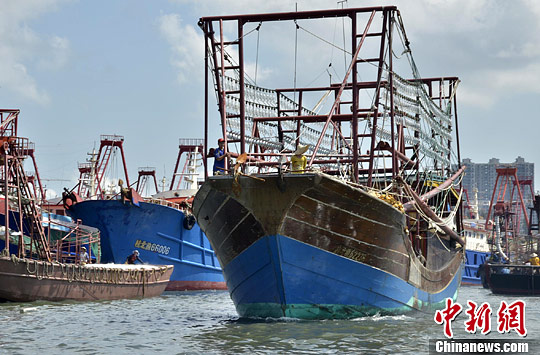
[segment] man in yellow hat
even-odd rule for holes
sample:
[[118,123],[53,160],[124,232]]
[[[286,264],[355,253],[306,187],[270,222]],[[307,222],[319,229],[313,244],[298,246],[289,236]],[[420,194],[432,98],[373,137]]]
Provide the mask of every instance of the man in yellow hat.
[[540,266],[540,259],[536,253],[532,253],[530,256],[530,259],[527,261],[533,266]]
[[308,147],[307,145],[298,145],[297,149],[296,150],[291,158],[291,169],[292,173],[301,174],[305,172],[306,167],[307,163],[307,159],[303,154],[307,151]]

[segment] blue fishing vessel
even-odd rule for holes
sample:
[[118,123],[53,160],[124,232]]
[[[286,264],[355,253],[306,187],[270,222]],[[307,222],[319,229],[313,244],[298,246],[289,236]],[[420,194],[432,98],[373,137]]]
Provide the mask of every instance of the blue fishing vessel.
[[[226,289],[220,265],[208,240],[199,227],[191,211],[190,197],[196,192],[197,182],[196,178],[197,156],[202,153],[197,140],[182,140],[178,160],[183,152],[188,152],[185,174],[191,182],[190,188],[166,191],[144,199],[139,193],[143,189],[137,184],[138,189],[130,188],[129,180],[122,146],[124,137],[116,135],[102,135],[99,151],[91,153],[89,161],[78,165],[81,174],[77,192],[66,190],[63,196],[63,204],[68,215],[76,220],[80,219],[85,224],[99,229],[101,234],[102,262],[123,263],[134,250],[138,250],[140,259],[145,263],[157,265],[175,265],[167,289],[172,291],[185,290]],[[128,187],[123,187],[123,181],[119,179],[117,184],[107,186],[105,176],[110,159],[117,151],[121,152],[124,175]],[[140,168],[139,182],[143,181],[142,176],[155,175],[151,168]]]
[[[428,312],[443,307],[446,298],[456,299],[462,276],[465,242],[462,235],[461,189],[458,183],[465,169],[460,164],[457,134],[456,93],[458,77],[421,78],[416,68],[400,14],[395,6],[250,15],[203,17],[198,22],[205,35],[206,60],[216,89],[226,154],[237,158],[234,165],[226,163],[223,175],[208,176],[193,200],[193,212],[215,251],[222,267],[230,295],[241,317],[291,317],[307,319],[348,318],[377,314],[398,314],[414,311]],[[349,64],[342,82],[303,87],[288,88],[289,78],[273,74],[272,83],[283,80],[276,90],[262,87],[245,75],[245,39],[251,26],[260,34],[268,22],[294,21],[293,31],[302,31],[304,24],[343,18],[351,19]],[[314,34],[312,43],[301,43],[308,53],[297,52],[316,62],[325,56],[318,52],[329,33],[313,33],[314,28],[324,31],[325,26],[313,25],[307,33]],[[391,54],[400,53],[412,76],[409,80],[396,73],[398,58]],[[327,97],[327,114],[319,114]],[[228,50],[239,51],[239,62],[232,59],[237,57]],[[207,113],[205,127],[212,127]],[[231,43],[223,38],[238,38]]]
[[85,224],[99,229],[101,235],[102,263],[124,263],[126,259],[135,249],[139,251],[141,259],[146,263],[156,265],[174,265],[174,269],[166,290],[187,290],[222,289],[226,288],[220,265],[207,239],[191,215],[180,209],[179,205],[165,201],[143,202],[133,203],[117,199],[115,200],[87,200],[72,204],[67,211],[71,218],[83,220]]

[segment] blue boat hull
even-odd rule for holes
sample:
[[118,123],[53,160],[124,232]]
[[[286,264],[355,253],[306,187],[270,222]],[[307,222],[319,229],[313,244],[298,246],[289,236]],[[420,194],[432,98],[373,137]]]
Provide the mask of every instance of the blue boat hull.
[[188,230],[184,225],[185,213],[174,208],[150,203],[140,202],[138,206],[128,203],[124,204],[118,200],[90,200],[77,203],[70,207],[68,213],[72,218],[82,220],[84,224],[98,228],[101,232],[102,262],[124,263],[134,249],[139,250],[141,258],[145,263],[159,265],[175,265],[167,290],[226,289],[221,268],[207,238],[196,223]]
[[446,298],[456,299],[461,280],[463,264],[463,249],[433,235],[424,238],[428,260],[421,258],[406,233],[406,216],[397,209],[365,191],[351,187],[323,174],[313,173],[300,176],[286,175],[282,178],[276,175],[264,175],[261,180],[239,178],[237,188],[228,177],[212,177],[201,187],[194,200],[194,213],[218,255],[231,297],[241,317],[291,317],[305,319],[349,318],[374,314],[400,314],[412,311],[430,312],[443,307]]
[[261,238],[232,261],[224,269],[224,273],[230,293],[240,317],[289,317],[307,319],[322,319],[365,316],[376,314],[401,314],[416,310],[428,312],[443,307],[446,297],[456,300],[460,279],[459,272],[441,292],[428,293],[390,274],[367,265],[325,251],[281,235],[274,235]]
[[462,280],[462,284],[466,285],[470,285],[481,286],[482,284],[481,278],[477,274],[478,268],[481,264],[485,263],[486,259],[489,257],[490,253],[486,252],[481,252],[469,250],[466,250],[466,255],[465,266],[463,270]]

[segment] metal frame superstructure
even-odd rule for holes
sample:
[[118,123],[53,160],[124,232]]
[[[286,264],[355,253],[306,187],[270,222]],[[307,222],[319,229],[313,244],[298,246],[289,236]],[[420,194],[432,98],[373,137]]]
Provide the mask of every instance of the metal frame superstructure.
[[153,178],[155,190],[155,194],[159,192],[156,176],[156,171],[155,167],[138,167],[138,177],[135,190],[141,195],[143,195],[144,191],[149,185],[149,179]]
[[89,153],[90,158],[87,162],[78,164],[80,175],[77,194],[83,198],[94,198],[98,197],[103,198],[105,193],[104,184],[105,176],[111,157],[116,150],[120,150],[124,175],[128,187],[130,186],[123,146],[124,137],[119,135],[101,135],[100,140],[100,147],[98,153]]
[[[39,183],[41,198],[44,197],[43,190],[40,180],[34,155],[35,145],[26,138],[17,135],[17,129],[19,110],[0,109],[0,192],[3,196],[4,224],[5,229],[4,236],[5,246],[2,253],[9,256],[11,247],[16,247],[18,258],[31,258],[48,261],[77,262],[81,245],[99,244],[99,231],[89,231],[87,227],[81,226],[79,222],[75,224],[63,224],[50,218],[44,220],[33,177],[24,170],[24,162],[26,158],[31,157],[35,173]],[[52,225],[59,226],[68,231],[61,239],[51,241],[50,230]],[[15,226],[10,226],[10,220],[14,221]]]
[[530,227],[530,223],[527,205],[526,207],[524,196],[527,191],[522,189],[523,186],[529,186],[529,200],[534,199],[534,193],[532,189],[532,181],[529,177],[520,179],[517,175],[517,168],[510,166],[503,166],[496,169],[497,175],[486,219],[486,228],[488,227],[492,217],[497,216],[502,216],[510,214],[514,215],[512,227],[514,234],[519,234],[521,225],[521,218],[523,215],[524,223],[524,230],[528,232]]
[[[299,144],[308,144],[308,167],[319,166],[327,173],[337,175],[347,171],[350,180],[371,187],[377,187],[380,181],[392,181],[399,175],[409,175],[409,181],[427,179],[419,176],[419,166],[422,160],[429,160],[430,169],[443,181],[460,165],[460,159],[455,90],[459,82],[458,77],[420,78],[413,61],[413,79],[404,79],[394,72],[393,47],[393,29],[398,28],[406,51],[410,54],[409,42],[403,29],[400,14],[395,6],[230,16],[202,17],[198,23],[205,35],[206,52],[205,59],[205,81],[205,151],[208,151],[209,105],[209,84],[212,79],[216,89],[223,136],[227,150],[235,143],[239,154],[247,153],[247,162],[260,170],[281,165],[280,157],[290,155]],[[347,16],[351,21],[351,50],[348,69],[342,82],[323,87],[305,87],[266,89],[246,82],[244,55],[245,24],[284,21],[296,21]],[[318,114],[303,107],[303,99],[314,92],[323,95],[333,94],[334,102],[328,114]],[[226,41],[224,27],[227,22],[236,23],[236,40]],[[378,56],[364,56],[362,50],[367,46],[366,41],[378,44]],[[370,91],[373,101],[360,105],[359,95],[362,91]],[[360,80],[367,75],[361,75],[366,66],[374,74],[372,80]],[[344,100],[343,92],[348,92],[353,100]],[[451,157],[452,143],[456,146],[455,156]],[[237,51],[237,64],[230,52]],[[366,25],[359,25],[362,17]]]
[[[204,150],[204,143],[203,139],[191,138],[181,138],[179,141],[179,150],[169,189],[172,190],[177,189],[181,189],[183,181],[188,187],[196,188],[198,183],[197,178],[199,174],[197,172],[199,159],[206,161]],[[183,153],[187,153],[183,168],[181,173],[178,172],[180,163]],[[175,186],[176,176],[180,176],[178,182]]]

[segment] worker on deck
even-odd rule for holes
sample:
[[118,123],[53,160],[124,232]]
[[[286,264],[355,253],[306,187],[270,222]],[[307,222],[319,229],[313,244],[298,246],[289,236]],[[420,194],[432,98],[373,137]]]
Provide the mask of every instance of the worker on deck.
[[228,151],[226,154],[225,149],[225,143],[224,139],[220,138],[219,140],[218,138],[218,148],[214,150],[214,159],[215,157],[213,168],[213,175],[223,175],[225,172],[225,160],[229,155]]
[[84,265],[88,263],[90,259],[89,260],[89,255],[88,255],[86,247],[81,247],[80,257],[79,255],[80,262],[83,266]]
[[532,266],[540,266],[540,259],[536,253],[532,253],[528,261]]
[[125,201],[132,202],[133,198],[131,190],[129,187],[129,186],[125,188],[123,186],[123,180],[119,178],[118,185],[120,188],[120,190],[121,200],[124,205],[127,202]]
[[144,264],[144,262],[140,259],[138,250],[134,250],[132,254],[127,257],[125,264],[135,264],[136,261],[138,261],[142,264]]
[[307,159],[303,154],[307,151],[308,147],[307,145],[298,145],[297,149],[296,150],[291,158],[291,169],[292,173],[301,174],[305,172],[306,167],[307,163]]

